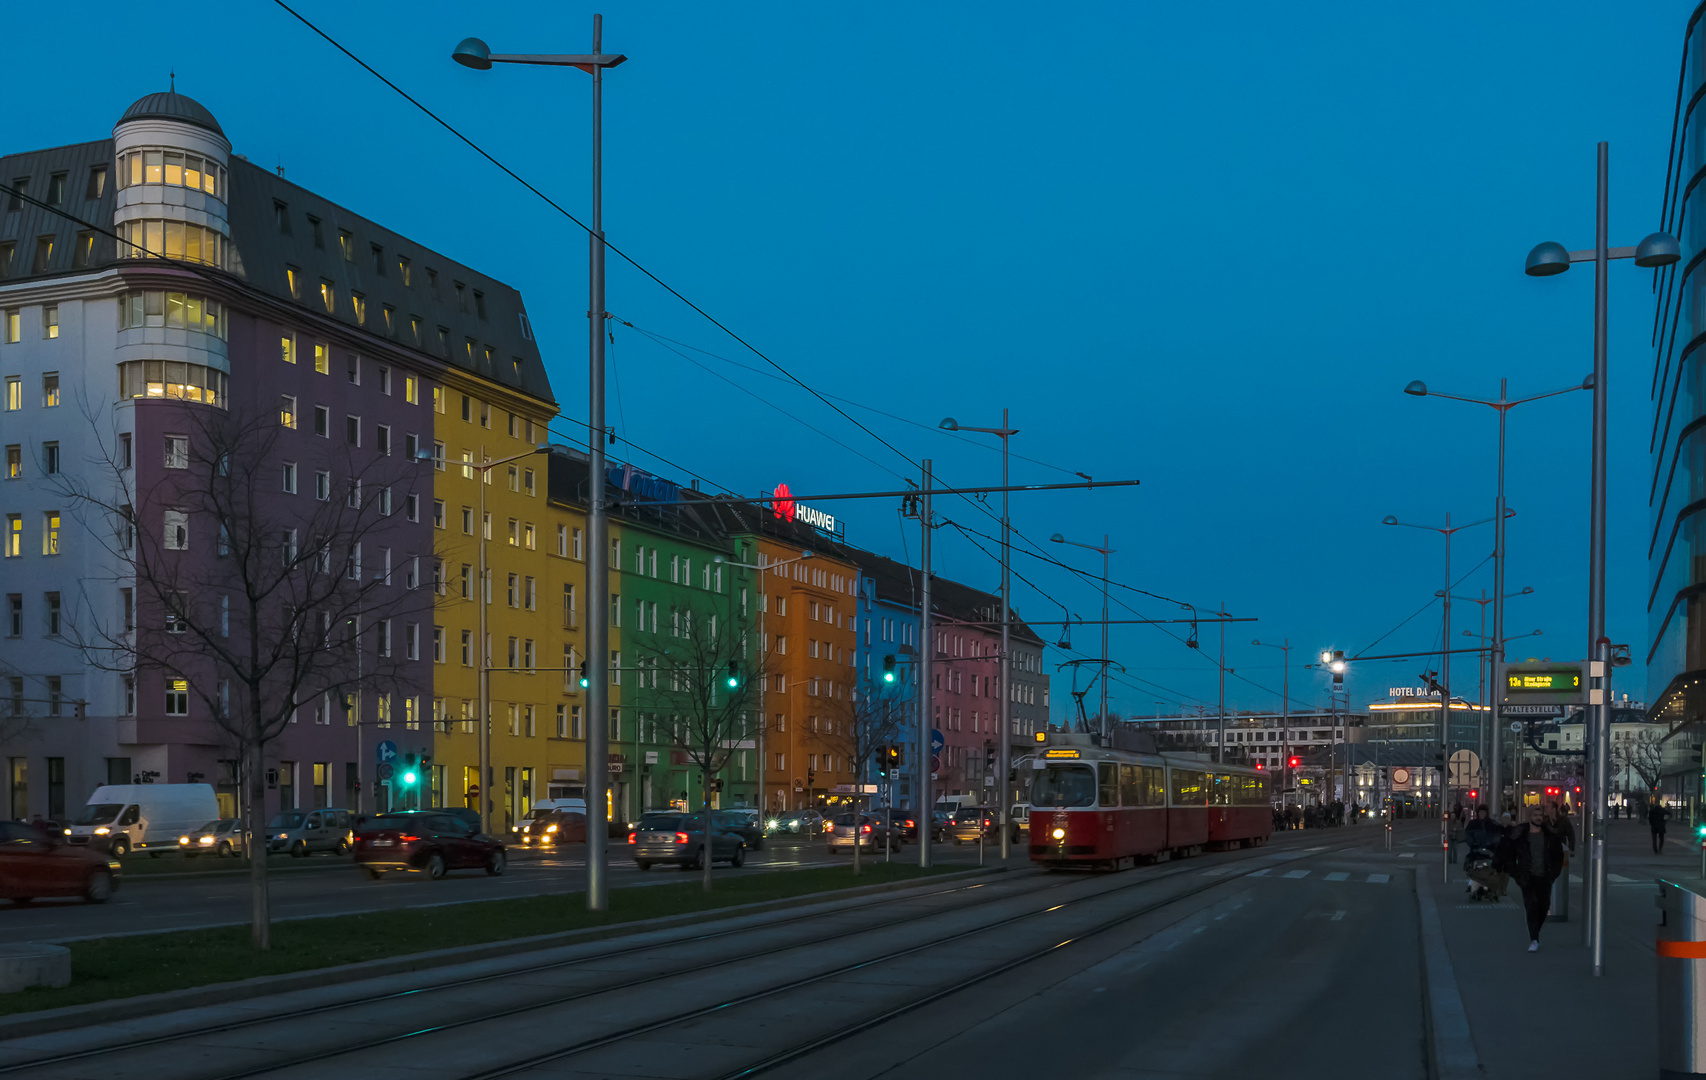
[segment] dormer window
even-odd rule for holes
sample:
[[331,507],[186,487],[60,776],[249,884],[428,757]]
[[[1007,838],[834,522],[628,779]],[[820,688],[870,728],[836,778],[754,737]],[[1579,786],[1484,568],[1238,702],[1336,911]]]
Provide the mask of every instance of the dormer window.
[[354,262],[354,245],[353,234],[346,230],[339,230],[338,238],[341,252],[345,261]]
[[287,204],[283,202],[274,200],[274,206],[275,224],[280,235],[290,235],[291,231]]

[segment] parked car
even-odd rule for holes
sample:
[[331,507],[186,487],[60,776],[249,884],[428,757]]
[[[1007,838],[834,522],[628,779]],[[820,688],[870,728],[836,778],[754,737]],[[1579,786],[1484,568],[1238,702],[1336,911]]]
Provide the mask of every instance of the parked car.
[[155,855],[179,848],[178,838],[201,824],[219,817],[219,805],[212,787],[206,784],[135,784],[98,786],[80,813],[63,831],[72,846],[86,846],[121,857],[131,850],[148,851]]
[[180,853],[187,857],[194,857],[203,853],[224,857],[246,853],[246,840],[243,820],[238,818],[225,818],[208,822],[198,829],[192,830],[179,838]]
[[986,807],[962,806],[954,813],[949,830],[953,843],[957,846],[963,843],[993,838],[997,835],[994,813]]
[[756,809],[738,808],[714,811],[714,821],[720,829],[740,835],[749,850],[762,850],[764,842],[764,831],[761,826],[759,813]]
[[368,818],[354,840],[355,861],[374,881],[391,871],[419,871],[436,880],[452,870],[483,868],[489,876],[501,875],[507,866],[504,844],[493,837],[481,834],[461,817],[438,811],[396,811]]
[[825,821],[823,816],[812,808],[780,812],[767,823],[767,832],[811,836],[818,836],[824,831]]
[[[686,869],[701,868],[706,847],[703,815],[674,812],[650,812],[634,825],[628,839],[637,866],[643,871],[658,863],[674,863]],[[738,868],[744,864],[746,843],[738,834],[723,829],[713,820],[710,847],[712,862],[725,861]]]
[[40,897],[82,897],[87,903],[102,903],[109,899],[121,881],[121,862],[84,845],[66,843],[63,833],[53,835],[18,822],[0,822],[0,896],[21,905]]
[[266,848],[269,852],[289,852],[292,857],[305,857],[317,851],[328,851],[341,856],[349,850],[354,837],[350,811],[334,808],[315,810],[290,810],[281,812],[268,821]]
[[1031,806],[1027,803],[1016,803],[1013,807],[1010,822],[1010,834],[1012,843],[1018,843],[1029,834],[1029,821]]
[[863,848],[897,850],[900,846],[900,837],[891,830],[887,820],[881,816],[866,814],[854,815],[850,813],[836,816],[827,838],[829,853],[834,854],[842,850],[850,851],[856,846]]
[[535,815],[524,830],[518,835],[523,847],[554,847],[561,844],[584,843],[587,839],[585,814],[576,810],[548,810]]

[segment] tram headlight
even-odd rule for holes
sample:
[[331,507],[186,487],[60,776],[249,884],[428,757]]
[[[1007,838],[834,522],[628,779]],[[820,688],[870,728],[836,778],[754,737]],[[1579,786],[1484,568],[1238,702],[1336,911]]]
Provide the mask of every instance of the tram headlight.
[[1064,840],[1066,833],[1064,829],[1056,827],[1052,832],[1052,837],[1056,840]]

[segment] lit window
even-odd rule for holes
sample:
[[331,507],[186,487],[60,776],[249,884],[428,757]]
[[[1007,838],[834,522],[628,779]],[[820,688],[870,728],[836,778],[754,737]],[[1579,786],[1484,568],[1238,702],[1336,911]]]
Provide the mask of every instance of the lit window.
[[129,361],[119,365],[121,398],[166,398],[198,402],[224,408],[226,400],[226,375],[222,372],[197,364],[151,360],[147,361]]
[[300,300],[301,296],[301,270],[293,266],[286,266],[288,288],[292,299]]
[[43,407],[57,407],[60,403],[60,381],[58,373],[49,373],[43,375]]
[[320,294],[323,305],[328,313],[335,313],[335,292],[333,284],[329,281],[322,280],[320,284]]
[[282,426],[293,430],[297,428],[297,397],[290,395],[281,395],[280,422]]
[[43,307],[43,337],[49,339],[57,339],[59,335],[59,322],[58,309],[56,305],[48,305]]
[[59,537],[61,519],[59,511],[46,511],[43,517],[43,554],[53,556],[60,554]]

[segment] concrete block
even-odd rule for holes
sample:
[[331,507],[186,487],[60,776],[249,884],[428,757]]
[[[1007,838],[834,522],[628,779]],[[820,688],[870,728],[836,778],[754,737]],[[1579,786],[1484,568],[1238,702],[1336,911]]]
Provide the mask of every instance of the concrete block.
[[71,978],[71,953],[67,947],[42,943],[0,944],[0,993],[16,992],[34,986],[63,987],[69,985]]

